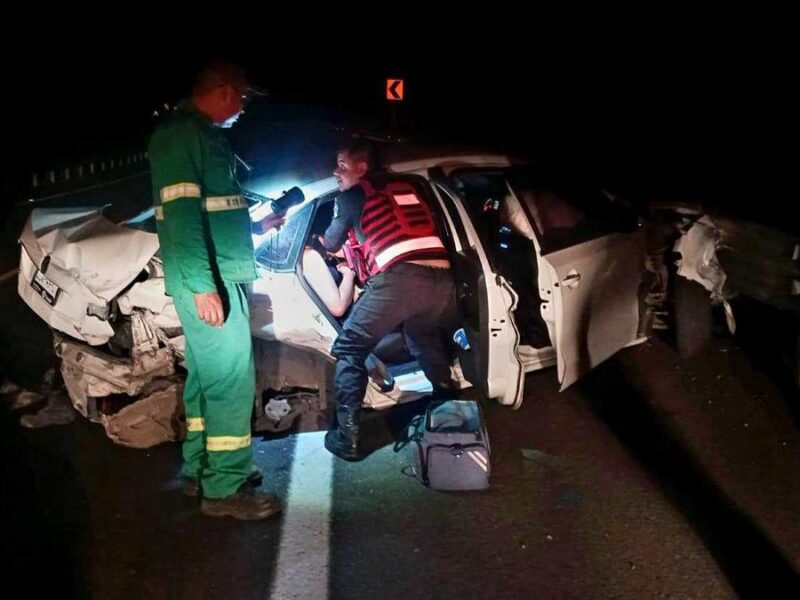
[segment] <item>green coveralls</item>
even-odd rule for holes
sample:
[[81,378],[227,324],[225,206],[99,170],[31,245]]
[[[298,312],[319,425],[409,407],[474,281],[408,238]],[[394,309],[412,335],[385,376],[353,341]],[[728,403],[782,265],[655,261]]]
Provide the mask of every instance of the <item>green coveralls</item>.
[[[234,156],[222,131],[189,103],[183,103],[152,135],[149,148],[156,220],[165,274],[166,291],[172,297],[185,333],[188,374],[184,394],[188,433],[183,445],[184,474],[200,481],[205,498],[221,498],[235,493],[252,470],[251,419],[255,390],[255,378],[248,304],[243,284],[256,278],[249,214],[234,173]],[[218,291],[225,307],[225,322],[220,329],[199,320],[193,294]]]

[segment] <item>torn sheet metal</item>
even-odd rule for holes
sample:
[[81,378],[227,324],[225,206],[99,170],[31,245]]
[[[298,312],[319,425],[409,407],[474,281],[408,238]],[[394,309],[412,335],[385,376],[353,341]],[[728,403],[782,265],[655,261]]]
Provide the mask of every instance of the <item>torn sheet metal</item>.
[[677,275],[701,284],[710,294],[710,302],[723,305],[726,323],[731,334],[735,334],[736,324],[732,308],[727,299],[731,293],[727,286],[728,277],[726,271],[722,268],[718,256],[718,251],[722,246],[723,234],[718,224],[707,215],[702,215],[676,242],[673,250],[682,256],[677,262]]
[[86,417],[90,417],[90,398],[101,397],[117,394],[137,395],[155,378],[172,376],[175,372],[173,351],[168,347],[160,348],[151,353],[142,353],[130,358],[115,357],[83,343],[62,338],[56,345],[56,353],[61,359],[61,372],[70,397],[76,410]]
[[180,328],[181,324],[171,297],[166,295],[164,277],[152,277],[144,281],[136,283],[127,291],[118,297],[118,304],[121,314],[130,315],[136,308],[145,309],[151,313],[151,321],[154,326],[160,328]]
[[24,227],[20,240],[22,247],[18,285],[18,292],[27,305],[53,328],[92,345],[101,345],[113,336],[113,329],[108,322],[110,301],[134,280],[142,271],[158,249],[158,235],[130,229],[116,225],[101,215],[102,208],[39,208],[32,211]]
[[700,283],[705,289],[709,291],[714,302],[719,302],[723,300],[723,290],[726,280],[726,274],[723,270],[717,258],[717,248],[721,238],[720,230],[709,216],[705,215],[693,224],[686,233],[676,241],[674,250],[682,256],[677,263],[678,269],[677,274],[687,279]]
[[141,398],[112,415],[101,415],[101,421],[109,438],[116,443],[124,446],[136,448],[147,448],[161,443],[181,440],[185,435],[185,417],[182,399],[183,385],[179,380],[161,380],[150,385],[144,390]]

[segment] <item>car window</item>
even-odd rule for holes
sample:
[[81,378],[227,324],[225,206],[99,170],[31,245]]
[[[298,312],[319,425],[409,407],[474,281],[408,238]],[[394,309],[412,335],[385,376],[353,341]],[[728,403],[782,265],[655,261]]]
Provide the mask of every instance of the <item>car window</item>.
[[543,255],[613,233],[628,233],[636,230],[638,226],[637,217],[633,211],[606,193],[598,186],[583,182],[576,178],[543,175],[530,167],[506,169],[508,183],[528,214],[537,234]]
[[276,272],[287,272],[294,271],[296,264],[304,244],[313,211],[314,203],[310,201],[306,206],[288,216],[285,223],[280,229],[271,231],[256,251],[256,259],[261,266]]
[[604,193],[602,189],[564,176],[544,175],[532,166],[499,169],[468,168],[455,171],[450,175],[450,182],[464,200],[478,226],[478,232],[484,243],[493,248],[498,242],[491,236],[505,225],[518,234],[528,237],[528,232],[518,223],[510,221],[510,213],[504,209],[511,190],[519,200],[545,254],[615,232],[630,232],[637,228],[636,216],[632,211]]

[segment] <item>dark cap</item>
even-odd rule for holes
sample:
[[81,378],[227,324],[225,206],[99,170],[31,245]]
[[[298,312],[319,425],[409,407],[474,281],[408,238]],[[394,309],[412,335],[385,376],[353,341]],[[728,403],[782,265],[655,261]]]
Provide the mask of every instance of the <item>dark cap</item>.
[[234,62],[226,60],[216,60],[207,64],[197,75],[194,86],[194,90],[196,93],[210,90],[223,85],[232,85],[239,93],[250,95],[267,95],[267,91],[251,84],[247,77],[245,70],[238,64]]

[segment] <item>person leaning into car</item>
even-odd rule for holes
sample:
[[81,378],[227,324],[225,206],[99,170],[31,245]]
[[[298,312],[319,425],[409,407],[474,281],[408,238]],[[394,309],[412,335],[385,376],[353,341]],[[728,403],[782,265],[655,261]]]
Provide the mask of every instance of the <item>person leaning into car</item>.
[[417,360],[437,393],[453,390],[449,359],[442,340],[442,326],[451,309],[454,296],[454,283],[446,250],[439,234],[430,208],[411,185],[400,182],[387,191],[372,177],[365,177],[377,164],[371,147],[357,140],[340,148],[334,173],[341,194],[336,198],[333,218],[321,241],[328,252],[336,252],[347,242],[363,258],[357,272],[367,273],[367,281],[364,290],[352,308],[332,348],[332,354],[337,359],[334,376],[337,426],[327,433],[324,446],[332,453],[345,460],[360,460],[362,456],[358,447],[361,406],[368,382],[367,357],[383,337],[402,326],[411,353]]

